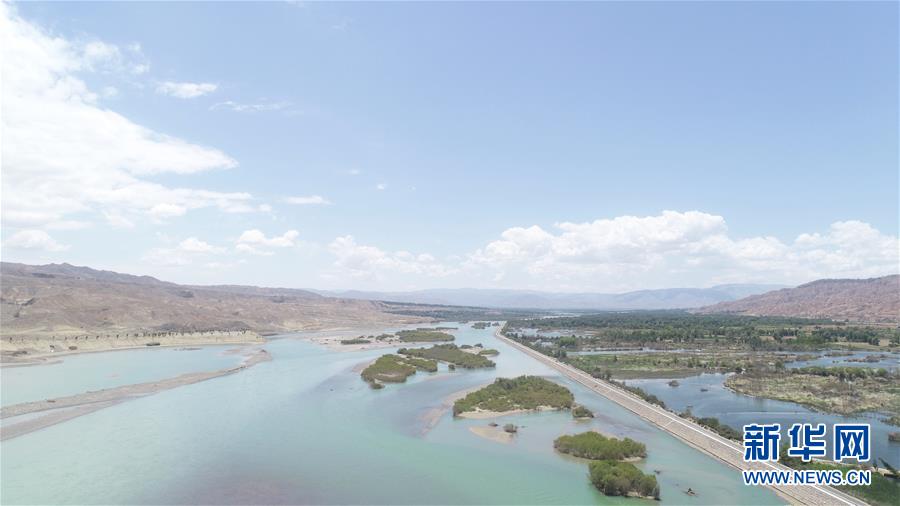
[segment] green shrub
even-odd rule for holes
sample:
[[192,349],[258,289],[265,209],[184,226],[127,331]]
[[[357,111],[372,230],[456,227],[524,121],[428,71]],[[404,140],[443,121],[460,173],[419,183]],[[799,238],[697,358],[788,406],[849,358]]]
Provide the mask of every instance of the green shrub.
[[440,345],[435,345],[430,348],[401,348],[398,352],[399,354],[412,357],[417,357],[451,363],[457,366],[470,369],[474,368],[495,367],[495,363],[485,357],[464,351],[453,344],[442,344]]
[[622,440],[615,438],[610,438],[593,431],[590,431],[575,435],[567,435],[561,436],[554,441],[554,448],[558,451],[578,457],[596,460],[621,460],[636,457],[646,457],[646,446],[642,443],[626,438]]
[[574,418],[594,418],[594,415],[592,411],[584,406],[579,405],[572,409],[572,413]]
[[391,382],[398,383],[405,382],[407,378],[416,373],[416,367],[403,362],[402,358],[396,355],[388,354],[379,358],[365,369],[361,373],[361,377],[368,382]]
[[406,330],[398,331],[396,335],[400,341],[407,342],[437,342],[452,341],[456,338],[452,335],[444,332],[424,329],[419,329],[415,330]]
[[632,492],[641,496],[659,499],[659,486],[655,476],[644,474],[632,464],[607,460],[600,460],[589,463],[589,469],[590,479],[593,485],[604,494],[610,496],[625,496]]
[[520,409],[536,409],[544,406],[558,409],[569,408],[573,405],[574,397],[568,389],[545,379],[534,376],[521,376],[513,379],[499,378],[493,383],[472,393],[454,403],[454,415],[478,409],[491,411],[502,412]]

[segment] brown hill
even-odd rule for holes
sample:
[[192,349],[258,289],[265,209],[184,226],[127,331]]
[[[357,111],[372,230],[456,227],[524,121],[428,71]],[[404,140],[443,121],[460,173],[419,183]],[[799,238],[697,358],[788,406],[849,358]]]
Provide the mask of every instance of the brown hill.
[[893,275],[878,278],[862,279],[827,279],[819,280],[792,288],[777,290],[758,295],[751,296],[735,301],[724,302],[698,309],[698,313],[725,313],[770,316],[787,316],[870,322],[893,322],[900,321],[900,276]]
[[388,303],[327,297],[303,290],[240,286],[189,286],[166,282],[147,276],[136,276],[63,264],[36,266],[0,262],[0,336],[21,336],[74,335],[91,333],[220,330],[249,330],[266,333],[341,327],[377,326],[419,322],[427,318],[391,313],[398,308]]

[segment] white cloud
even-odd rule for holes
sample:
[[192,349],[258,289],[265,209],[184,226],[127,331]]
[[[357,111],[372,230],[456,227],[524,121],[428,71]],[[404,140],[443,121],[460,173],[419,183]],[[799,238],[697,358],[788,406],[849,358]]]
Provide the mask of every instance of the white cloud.
[[157,265],[168,266],[181,266],[194,264],[195,260],[207,258],[210,255],[216,255],[226,252],[225,248],[212,245],[195,237],[190,237],[183,240],[174,247],[162,248],[155,248],[146,253],[143,257],[144,261]]
[[219,150],[190,143],[143,127],[115,112],[97,105],[97,97],[77,75],[84,72],[134,72],[133,64],[124,54],[140,53],[140,46],[129,46],[124,52],[116,46],[97,41],[83,45],[48,33],[17,16],[9,4],[0,2],[0,41],[4,50],[2,99],[3,103],[2,126],[4,137],[2,145],[3,173],[2,183],[4,224],[33,227],[61,221],[73,214],[95,213],[122,217],[132,222],[141,215],[156,219],[178,215],[193,209],[215,207],[227,212],[255,211],[248,193],[226,193],[170,187],[148,180],[146,176],[157,174],[188,174],[236,167],[238,162]]
[[388,187],[389,186],[385,183],[378,183],[375,188],[380,191],[386,190]]
[[259,255],[271,255],[274,253],[268,248],[285,248],[295,246],[299,233],[295,230],[289,230],[280,236],[266,237],[264,233],[257,229],[251,229],[243,232],[236,242],[235,250],[240,253],[245,253]]
[[70,246],[61,244],[54,239],[46,232],[42,230],[19,230],[2,244],[6,247],[26,249],[36,249],[54,252],[67,250]]
[[187,212],[187,208],[181,205],[169,203],[162,203],[152,206],[147,214],[155,218],[167,218],[181,216]]
[[347,171],[348,174],[354,176],[359,175],[363,172],[359,169],[351,169]]
[[291,107],[292,103],[287,101],[273,102],[264,101],[257,103],[240,103],[230,100],[217,103],[210,107],[210,110],[228,109],[234,112],[249,113],[286,110]]
[[134,228],[135,226],[134,222],[123,216],[119,214],[112,212],[105,212],[103,213],[109,225],[115,228]]
[[355,278],[363,278],[381,280],[392,274],[406,274],[421,275],[431,277],[443,277],[452,274],[455,270],[444,265],[433,256],[427,253],[415,254],[405,251],[387,252],[376,247],[357,244],[353,236],[348,235],[334,239],[328,247],[329,251],[337,257],[334,265],[343,273]]
[[195,237],[190,237],[181,242],[178,247],[183,251],[193,253],[219,253],[224,251],[224,248],[213,246],[206,242],[200,240]]
[[51,222],[44,225],[44,228],[48,230],[79,230],[88,228],[92,225],[90,222],[78,220],[60,220],[62,221]]
[[500,238],[473,252],[466,264],[470,268],[486,268],[504,276],[533,285],[545,283],[581,290],[612,289],[630,289],[673,286],[700,286],[729,282],[769,282],[800,283],[824,277],[869,277],[897,272],[900,259],[900,243],[897,238],[882,234],[867,224],[859,222],[835,222],[827,234],[803,234],[792,242],[785,243],[774,237],[733,238],[729,236],[724,217],[695,211],[683,212],[665,211],[661,215],[645,217],[626,216],[583,223],[558,223],[551,232],[537,226],[507,229]]
[[217,90],[218,85],[214,83],[203,83],[181,82],[166,81],[159,84],[156,89],[156,93],[172,96],[177,98],[186,99],[195,98],[212,93]]
[[546,230],[540,226],[512,227],[502,232],[499,237],[461,258],[448,258],[442,263],[429,254],[413,254],[402,251],[391,253],[374,246],[357,244],[352,236],[337,237],[329,246],[338,272],[351,278],[390,281],[397,275],[428,285],[424,278],[452,275],[458,286],[530,288],[557,291],[613,292],[652,288],[703,286],[736,282],[756,282],[797,284],[828,277],[849,278],[872,277],[897,273],[900,266],[900,240],[859,221],[836,222],[824,233],[802,234],[790,242],[767,236],[732,237],[723,217],[697,211],[680,212],[666,211],[656,216],[623,216],[580,223],[562,222]]
[[125,72],[135,75],[145,74],[149,70],[149,63],[146,62],[139,44],[133,43],[126,46],[127,55],[116,45],[97,40],[93,40],[86,43],[74,46],[80,57],[85,70],[108,74]]
[[310,196],[302,196],[288,197],[283,200],[286,203],[297,205],[330,205],[331,203],[328,199],[319,195],[312,195]]

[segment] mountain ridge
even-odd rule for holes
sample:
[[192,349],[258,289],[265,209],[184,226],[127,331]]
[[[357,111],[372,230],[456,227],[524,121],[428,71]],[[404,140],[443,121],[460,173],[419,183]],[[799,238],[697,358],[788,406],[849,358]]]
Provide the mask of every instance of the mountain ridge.
[[427,321],[427,317],[398,314],[388,303],[324,297],[304,290],[233,285],[181,285],[146,276],[138,276],[64,264],[32,265],[0,262],[0,335],[8,336],[78,335],[88,333],[104,333],[162,331],[250,330],[263,334],[338,327],[394,325]]
[[782,316],[816,318],[827,318],[852,321],[887,322],[900,322],[900,275],[895,275],[861,279],[821,279],[791,288],[787,288],[750,296],[739,300],[723,302],[701,308],[695,312],[703,314],[723,313],[765,316]]
[[393,292],[350,290],[307,290],[323,295],[368,300],[377,300],[428,304],[469,305],[497,308],[521,308],[551,310],[631,310],[654,309],[684,309],[701,307],[724,301],[736,300],[745,296],[784,287],[786,285],[762,284],[725,284],[706,288],[675,288],[640,290],[616,294],[584,292],[575,293],[504,289],[433,289]]

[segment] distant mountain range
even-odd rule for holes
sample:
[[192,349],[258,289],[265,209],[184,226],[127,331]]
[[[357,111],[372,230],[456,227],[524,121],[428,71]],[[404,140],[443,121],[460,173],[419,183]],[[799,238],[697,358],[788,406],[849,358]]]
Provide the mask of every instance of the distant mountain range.
[[730,301],[784,287],[784,285],[746,284],[729,284],[705,288],[680,288],[645,290],[616,294],[592,293],[559,293],[538,291],[493,289],[433,289],[407,292],[335,291],[309,290],[323,295],[354,299],[376,300],[424,304],[433,304],[498,308],[521,308],[547,310],[624,310],[697,308],[725,301]]
[[900,276],[892,275],[883,277],[866,279],[827,279],[819,280],[792,288],[778,290],[751,296],[735,301],[723,302],[700,309],[699,313],[724,313],[773,316],[787,316],[871,322],[900,322]]
[[213,286],[178,285],[147,276],[137,276],[63,264],[54,264],[38,266],[0,262],[0,332],[4,336],[76,335],[87,333],[111,333],[135,331],[251,330],[259,332],[281,332],[339,327],[381,326],[429,320],[427,316],[410,316],[417,308],[401,308],[387,303],[326,297],[304,290],[227,285]]

